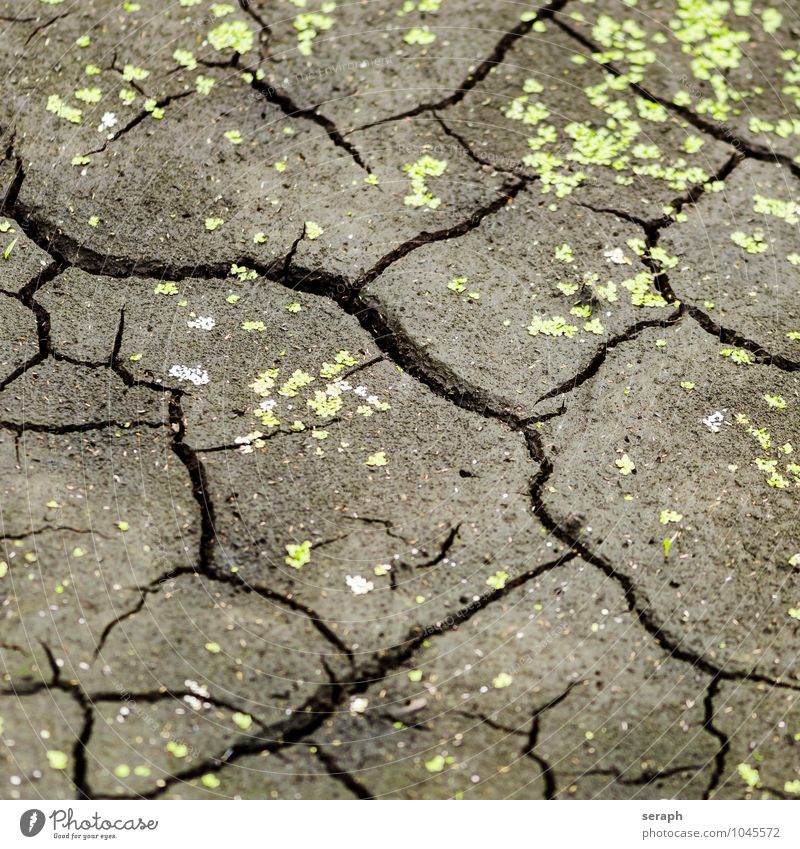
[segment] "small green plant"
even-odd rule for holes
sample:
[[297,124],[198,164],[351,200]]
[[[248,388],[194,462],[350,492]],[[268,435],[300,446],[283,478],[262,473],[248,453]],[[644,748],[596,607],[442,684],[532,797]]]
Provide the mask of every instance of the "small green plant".
[[297,15],[292,23],[297,33],[298,51],[305,56],[311,55],[313,42],[319,33],[330,30],[334,25],[335,21],[331,14],[336,8],[336,3],[331,0],[322,3],[319,12],[303,13]]
[[509,574],[505,571],[500,570],[486,579],[486,585],[495,590],[500,590],[504,588],[509,577]]
[[492,680],[492,684],[495,689],[503,689],[508,687],[513,683],[513,678],[508,672],[501,672]]
[[747,351],[743,349],[725,348],[719,352],[720,356],[728,358],[733,362],[737,364],[744,365],[752,364],[753,360]]
[[579,331],[577,326],[568,324],[563,316],[554,316],[548,319],[541,316],[534,316],[530,324],[527,329],[530,336],[545,335],[555,337],[563,337],[571,338]]
[[239,54],[245,54],[253,48],[254,38],[254,33],[246,23],[241,21],[222,22],[208,33],[208,41],[217,51],[232,50]]
[[441,199],[432,195],[427,186],[427,177],[438,177],[445,173],[447,166],[447,161],[439,160],[427,155],[422,157],[413,163],[405,165],[402,169],[410,176],[412,194],[406,196],[403,201],[407,206],[418,207],[425,206],[432,209],[438,208],[441,203]]
[[286,551],[287,553],[284,559],[285,564],[296,569],[300,569],[311,561],[311,543],[308,539],[298,544],[286,544]]
[[555,252],[555,259],[561,262],[568,263],[574,262],[574,255],[573,250],[569,244],[565,243],[556,247]]
[[768,243],[764,241],[764,233],[760,230],[756,230],[751,236],[741,231],[737,231],[731,234],[731,239],[735,244],[744,249],[747,253],[754,254],[760,254],[768,250]]
[[46,109],[60,118],[69,122],[77,124],[81,122],[82,114],[81,110],[66,104],[59,95],[50,95],[48,98]]
[[750,788],[757,788],[761,786],[761,781],[759,771],[755,768],[745,763],[740,763],[737,768],[738,773],[740,777]]
[[366,465],[373,468],[381,467],[387,465],[388,461],[384,451],[379,451],[369,456],[366,461]]
[[320,225],[313,221],[306,221],[304,224],[304,232],[305,238],[312,240],[316,240],[324,233],[324,229]]
[[634,463],[626,453],[614,461],[618,469],[620,474],[624,476],[630,475],[636,468]]
[[410,45],[427,46],[435,42],[437,37],[435,33],[431,32],[426,25],[421,27],[413,27],[404,35],[403,40],[406,44]]

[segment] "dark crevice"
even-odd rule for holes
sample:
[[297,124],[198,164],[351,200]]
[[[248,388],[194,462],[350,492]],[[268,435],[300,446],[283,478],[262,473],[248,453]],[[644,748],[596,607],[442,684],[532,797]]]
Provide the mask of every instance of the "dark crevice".
[[168,410],[169,421],[174,433],[172,444],[173,452],[186,469],[192,486],[192,493],[200,511],[201,533],[198,557],[199,555],[198,571],[207,574],[211,571],[216,534],[215,527],[215,508],[209,493],[205,468],[196,453],[185,440],[186,430],[186,422],[182,407],[182,394],[176,390],[169,395]]
[[543,795],[545,800],[551,800],[555,798],[557,790],[555,777],[551,766],[544,758],[535,751],[540,731],[540,719],[542,715],[565,700],[577,682],[571,682],[561,693],[543,705],[535,708],[532,714],[531,724],[526,743],[523,748],[521,754],[534,760],[540,768],[544,784]]
[[412,108],[388,117],[358,127],[356,131],[364,130],[387,123],[417,116],[424,113],[447,109],[461,102],[468,93],[479,84],[497,67],[503,63],[507,54],[519,40],[531,32],[536,22],[550,19],[567,5],[568,0],[555,0],[539,10],[535,17],[518,23],[514,28],[503,34],[487,57],[465,78],[454,92],[436,102],[424,102]]
[[506,184],[495,199],[478,209],[468,218],[452,226],[436,231],[423,231],[385,255],[370,269],[354,282],[338,277],[297,268],[289,270],[289,274],[270,278],[290,289],[326,296],[336,301],[349,314],[356,318],[385,356],[442,397],[446,397],[461,407],[507,423],[515,418],[514,414],[505,410],[502,403],[489,398],[477,387],[464,385],[462,379],[453,374],[442,364],[437,364],[436,375],[429,367],[421,365],[421,358],[417,343],[401,330],[393,325],[385,314],[379,300],[365,291],[366,287],[392,265],[424,245],[458,238],[479,227],[483,220],[508,207],[531,179],[525,178]]
[[23,375],[32,368],[38,365],[50,356],[52,352],[50,316],[47,311],[42,305],[35,301],[33,296],[37,290],[55,277],[59,272],[58,263],[52,263],[43,269],[17,292],[3,292],[2,294],[18,301],[27,309],[33,313],[36,326],[38,351],[24,363],[15,369],[0,382],[0,392]]
[[484,219],[493,215],[508,206],[526,186],[536,178],[520,178],[501,187],[496,198],[473,212],[471,216],[452,226],[434,231],[423,231],[395,248],[383,257],[370,269],[356,281],[351,297],[356,298],[363,288],[375,280],[392,265],[424,245],[460,238],[478,227]]
[[354,521],[381,526],[385,529],[387,536],[397,540],[407,545],[413,545],[413,541],[406,538],[394,529],[394,524],[392,521],[378,518],[355,515],[341,515],[339,518],[345,521]]
[[681,647],[664,631],[664,626],[656,620],[646,594],[642,593],[630,577],[620,572],[603,557],[592,551],[582,540],[553,517],[544,504],[542,493],[554,470],[553,464],[544,450],[539,433],[530,427],[525,432],[531,456],[540,466],[540,471],[531,484],[530,497],[534,514],[547,530],[585,560],[599,569],[610,579],[616,582],[622,591],[630,611],[634,613],[645,630],[668,656],[721,680],[735,680],[759,682],[796,691],[800,690],[800,685],[772,678],[753,669],[747,672],[722,669],[702,655]]
[[10,688],[0,691],[0,695],[9,696],[21,699],[43,693],[62,692],[77,703],[82,717],[80,730],[75,737],[72,749],[72,768],[71,779],[75,789],[77,799],[90,799],[94,798],[89,787],[88,778],[87,746],[94,726],[94,713],[91,700],[78,684],[63,682],[60,677],[61,671],[49,646],[41,642],[52,673],[52,679],[48,682],[42,681],[19,684],[12,683]]
[[[428,638],[456,629],[479,611],[531,580],[572,560],[576,555],[572,552],[567,552],[554,560],[540,565],[508,581],[503,588],[488,592],[443,622],[437,622],[423,630],[417,629],[406,642],[375,657],[365,675],[347,684],[340,683],[328,669],[330,684],[325,690],[325,696],[315,695],[301,708],[295,712],[288,724],[274,739],[240,743],[228,748],[222,757],[207,760],[179,774],[167,778],[167,786],[198,777],[246,755],[278,750],[302,741],[314,745],[313,735],[337,709],[346,697],[363,692],[372,684],[383,680],[396,668],[409,660]],[[160,788],[138,798],[154,798],[162,794],[165,788]]]
[[704,764],[685,764],[658,770],[644,770],[639,775],[632,777],[624,777],[629,768],[624,770],[614,767],[593,769],[575,773],[565,773],[576,779],[580,779],[589,776],[607,776],[613,778],[615,783],[625,786],[647,786],[655,782],[686,772],[697,772],[703,769]]
[[645,220],[627,211],[610,207],[599,207],[583,202],[577,202],[578,205],[599,214],[608,214],[639,227],[645,232],[648,242],[652,246],[657,244],[661,231],[676,223],[676,217],[685,207],[697,204],[707,193],[706,186],[716,182],[724,182],[736,168],[746,158],[736,150],[708,180],[694,185],[684,194],[673,199],[667,206],[671,207],[671,212],[655,219]]
[[[673,289],[667,272],[659,261],[653,257],[653,250],[658,247],[662,231],[674,222],[672,215],[647,223],[643,223],[645,252],[641,259],[653,276],[654,286],[668,302],[681,304],[681,310],[700,325],[702,329],[725,344],[745,349],[754,355],[755,361],[761,364],[774,366],[783,371],[791,372],[800,370],[800,363],[770,352],[760,344],[743,336],[733,329],[722,327],[700,308],[683,300]],[[693,189],[671,203],[676,213],[688,206],[696,204],[704,195],[704,189],[700,186]],[[737,151],[720,168],[713,180],[723,182],[745,158]]]
[[511,174],[523,180],[531,179],[530,175],[521,172],[512,168],[503,167],[496,163],[483,157],[475,151],[471,145],[456,131],[450,127],[438,113],[434,112],[434,117],[439,124],[446,135],[454,140],[470,159],[480,166],[488,168],[498,172]]
[[27,47],[34,37],[51,26],[53,24],[69,15],[71,10],[68,10],[49,19],[35,28],[33,30],[28,36],[24,44]]
[[259,35],[264,37],[260,39],[263,42],[272,37],[272,31],[270,25],[253,7],[250,0],[239,0],[239,4],[242,10],[252,18],[259,27]]
[[174,265],[138,257],[115,256],[97,252],[63,232],[20,201],[19,196],[26,175],[21,158],[14,153],[14,136],[12,132],[4,157],[15,163],[14,178],[4,197],[0,201],[0,213],[14,219],[26,237],[51,257],[54,265],[42,272],[43,279],[33,287],[33,291],[72,266],[91,275],[118,278],[125,278],[137,276],[178,282],[190,278],[210,280],[223,280],[229,276],[231,264],[247,265],[263,276],[274,269],[274,263],[264,265],[248,257],[240,257],[231,261]]
[[317,730],[336,709],[342,698],[342,686],[329,672],[330,684],[317,692],[295,711],[287,723],[278,728],[267,727],[264,734],[239,741],[230,746],[218,757],[207,758],[189,768],[166,777],[163,785],[144,793],[131,796],[94,796],[95,799],[154,799],[164,794],[171,786],[200,778],[207,773],[215,771],[246,756],[278,751],[302,741]]
[[48,356],[40,351],[31,357],[24,363],[8,374],[0,383],[0,392],[23,375],[32,368],[38,365]]
[[[667,327],[675,324],[681,319],[683,312],[679,309],[667,317],[658,319],[646,319],[636,323],[618,335],[610,338],[607,342],[600,346],[597,352],[582,370],[559,386],[540,396],[535,403],[534,407],[544,401],[570,392],[592,378],[598,373],[606,358],[609,351],[624,343],[631,341],[646,329],[657,327]],[[537,418],[524,420],[526,424]]]
[[26,679],[18,681],[11,681],[8,688],[0,690],[0,696],[13,696],[17,698],[23,698],[56,689],[65,689],[66,686],[57,681],[48,682]]
[[653,250],[658,247],[662,232],[676,222],[676,216],[689,206],[696,205],[706,193],[705,186],[714,182],[724,183],[737,166],[745,159],[737,150],[723,164],[707,183],[697,184],[683,195],[676,198],[671,202],[672,213],[648,222],[638,222],[644,231],[645,252],[641,259],[653,276],[654,284],[663,297],[670,302],[677,303],[681,301],[672,290],[667,273],[659,261],[653,258]]
[[[233,573],[226,575],[215,570],[213,565],[216,542],[216,528],[215,508],[209,492],[206,472],[198,452],[186,442],[186,421],[182,405],[183,393],[176,389],[170,390],[157,384],[136,380],[122,364],[119,355],[124,334],[125,314],[122,308],[109,365],[128,386],[141,385],[160,393],[168,392],[168,423],[173,435],[171,445],[172,451],[186,469],[192,486],[192,493],[200,512],[200,540],[198,548],[198,561],[196,566],[174,569],[157,579],[147,588],[135,612],[141,610],[147,592],[157,588],[165,581],[183,574],[196,573],[212,580],[230,583],[246,591],[255,592],[262,597],[282,604],[307,616],[319,632],[344,655],[350,657],[351,652],[334,632],[329,625],[310,608],[288,596],[283,595],[265,587],[252,586]],[[108,633],[117,624],[116,620],[107,626]],[[130,611],[124,618],[134,614]],[[101,645],[107,636],[105,632]]]
[[342,654],[349,659],[352,660],[352,651],[339,637],[328,623],[318,613],[308,606],[298,601],[291,596],[283,594],[269,588],[248,583],[241,579],[237,579],[232,576],[232,580],[222,576],[215,575],[214,579],[229,583],[239,587],[246,592],[252,592],[270,601],[276,602],[296,612],[301,613],[307,618],[321,635]]
[[260,80],[254,75],[250,86],[264,97],[266,101],[279,107],[286,117],[307,120],[319,126],[326,134],[334,145],[345,152],[362,170],[369,174],[371,170],[364,160],[356,146],[346,138],[331,119],[319,113],[316,107],[312,108],[303,108],[296,104],[289,95]]
[[422,563],[416,564],[412,567],[407,564],[401,564],[399,565],[417,569],[425,569],[439,564],[447,557],[457,537],[462,524],[460,522],[449,530],[438,551],[432,558]]
[[[172,265],[139,257],[115,256],[98,252],[59,230],[18,201],[9,213],[19,224],[25,235],[46,252],[59,264],[59,272],[73,267],[92,275],[116,278],[140,277],[179,282],[189,278],[212,280],[222,280],[229,277],[231,262],[207,263],[194,263],[182,265]],[[254,267],[261,275],[271,268],[258,265],[248,258],[241,258],[233,262]]]
[[[143,387],[162,395],[168,393],[179,402],[183,394],[180,389],[170,389],[158,382],[134,377],[128,369],[120,355],[125,329],[125,307],[121,307],[119,315],[119,320],[109,360],[102,366],[112,370],[122,381],[126,387]],[[72,360],[73,363],[92,367],[93,364]],[[169,421],[175,431],[180,432],[175,421]]]
[[[658,242],[660,230],[645,230],[645,246],[644,253],[640,258],[642,263],[648,270],[652,276],[653,285],[658,293],[670,304],[682,304],[672,289],[668,274],[659,261],[653,257],[653,250],[658,247]],[[682,311],[686,310],[685,306]]]
[[438,551],[433,557],[426,561],[418,564],[410,564],[400,561],[395,566],[390,569],[389,575],[390,581],[390,588],[395,591],[399,585],[397,581],[397,573],[404,569],[425,569],[439,564],[446,558],[455,541],[461,526],[461,522],[450,529],[442,543]]
[[588,203],[576,201],[576,204],[597,214],[607,214],[615,217],[622,221],[636,225],[645,230],[651,223],[640,218],[626,211],[608,207],[597,207]]
[[[194,699],[202,703],[206,703],[216,708],[236,712],[243,711],[243,706],[215,696],[207,695],[200,695],[192,690],[171,690],[163,687],[156,690],[136,692],[120,690],[91,692],[87,693],[87,698],[92,702],[112,702],[135,703],[139,702],[153,704],[167,700],[174,700],[186,705],[186,700]],[[255,724],[265,731],[269,725],[258,717],[248,713]]]
[[478,712],[464,711],[456,711],[459,715],[469,719],[473,719],[478,720],[482,723],[495,730],[511,735],[520,735],[528,738],[529,734],[522,728],[513,728],[501,723],[487,715]]
[[736,331],[719,325],[706,313],[694,305],[685,304],[687,314],[693,319],[707,332],[725,344],[745,349],[754,355],[754,360],[760,364],[774,366],[782,371],[791,372],[800,371],[800,362],[789,359],[781,355],[771,353],[760,344],[743,336]]
[[61,271],[58,264],[53,262],[44,269],[32,280],[20,289],[17,295],[19,302],[32,312],[36,323],[39,348],[40,353],[46,356],[52,355],[53,349],[51,338],[51,320],[48,311],[34,297],[38,290],[53,280]]
[[58,686],[60,683],[61,670],[49,645],[40,640],[39,642],[41,647],[45,654],[51,673],[51,679],[48,686]]
[[39,20],[39,16],[19,17],[0,15],[0,21],[7,23],[17,24],[22,23],[30,23]]
[[[755,363],[771,365],[784,371],[791,372],[800,370],[800,362],[770,352],[759,343],[747,338],[733,329],[721,326],[705,312],[698,307],[683,300],[673,289],[667,272],[659,261],[653,257],[653,250],[658,247],[661,233],[675,222],[675,215],[686,207],[697,204],[705,194],[704,184],[695,186],[686,193],[672,201],[673,213],[651,221],[645,221],[624,211],[611,208],[598,208],[585,203],[578,204],[600,214],[609,214],[639,226],[644,232],[645,251],[640,259],[652,275],[655,288],[669,303],[680,304],[679,314],[686,314],[700,325],[702,329],[725,344],[745,349],[754,355]],[[736,150],[710,180],[723,183],[746,157]],[[679,317],[676,313],[668,322],[671,323]],[[552,396],[548,393],[539,400]],[[618,341],[626,341],[621,336]]]
[[[209,772],[213,772],[245,756],[277,751],[299,742],[321,726],[326,719],[335,712],[342,699],[343,687],[334,676],[323,658],[322,662],[329,677],[329,685],[320,688],[297,710],[293,712],[290,719],[279,727],[270,726],[255,718],[263,732],[229,746],[220,756],[208,758],[181,772],[168,776],[163,785],[143,794],[125,795],[105,795],[92,793],[88,784],[87,748],[94,722],[94,714],[91,707],[92,701],[137,701],[156,702],[166,698],[180,698],[193,697],[230,710],[239,710],[239,706],[216,698],[197,696],[194,692],[161,690],[138,693],[131,693],[116,691],[95,693],[89,696],[76,686],[59,684],[57,688],[68,693],[79,702],[84,713],[83,727],[73,751],[75,763],[74,780],[78,799],[157,799],[172,785],[196,779]],[[50,689],[53,685],[42,684],[28,689],[25,694]]]
[[265,599],[279,604],[305,616],[325,639],[330,643],[344,656],[352,661],[352,650],[344,644],[332,628],[314,609],[300,602],[290,595],[280,593],[270,588],[248,582],[236,573],[223,573],[211,567],[204,568],[200,567],[185,566],[170,570],[150,583],[145,589],[145,593],[157,592],[167,582],[185,575],[196,575],[210,581],[229,585],[244,592],[251,592]]
[[[261,276],[274,269],[272,264],[264,265],[246,256],[230,261],[214,263],[198,263],[175,265],[137,257],[116,256],[100,253],[69,236],[21,202],[19,196],[26,174],[22,160],[14,151],[15,136],[12,131],[4,158],[15,163],[14,176],[4,198],[0,200],[0,213],[12,218],[17,222],[25,236],[51,257],[55,267],[42,272],[48,276],[44,283],[72,266],[88,274],[118,278],[138,276],[162,280],[180,281],[189,278],[218,280],[228,278],[232,262],[254,268]],[[171,96],[170,101],[192,93],[188,92],[180,95]],[[43,283],[39,283],[35,288],[40,288]]]
[[293,260],[296,254],[298,248],[305,235],[305,226],[304,226],[299,236],[294,240],[281,265],[282,267],[282,273],[284,276],[288,275]]
[[88,762],[87,755],[89,742],[94,725],[95,717],[91,701],[79,687],[73,686],[67,690],[77,702],[80,707],[83,716],[82,727],[73,747],[73,761],[74,765],[72,778],[76,792],[76,799],[93,799],[88,780]]
[[139,613],[143,608],[146,602],[147,593],[143,591],[138,602],[129,610],[119,615],[106,625],[100,635],[93,653],[93,659],[97,659],[105,645],[107,639],[116,626]]
[[353,375],[365,370],[387,359],[386,354],[380,353],[361,362],[351,368],[347,369],[342,375],[342,379],[347,380]]
[[17,202],[19,194],[25,174],[21,158],[15,153],[16,129],[12,128],[9,134],[2,161],[7,161],[13,163],[14,169],[13,176],[4,196],[0,201],[0,211],[5,215],[13,215],[13,211]]
[[[15,176],[0,206],[0,212],[14,219],[26,237],[51,257],[55,265],[54,276],[73,266],[89,274],[118,278],[138,276],[177,281],[192,277],[207,279],[224,279],[229,275],[231,263],[178,265],[174,266],[146,259],[102,254],[77,241],[24,205],[18,197],[25,178],[25,172],[21,158],[14,155],[13,148],[9,157],[15,162]],[[241,259],[238,264],[255,265],[250,259]],[[255,267],[259,273],[265,273],[266,267]]]
[[36,328],[38,351],[31,358],[0,382],[0,391],[29,370],[43,361],[52,354],[52,346],[50,334],[51,326],[49,314],[43,306],[34,300],[34,295],[39,288],[52,280],[59,272],[58,263],[52,262],[41,270],[15,293],[11,292],[2,293],[16,300],[24,307],[33,313]]
[[644,229],[650,231],[661,231],[675,223],[676,217],[685,207],[697,204],[706,194],[705,185],[717,182],[724,183],[740,163],[744,161],[746,157],[739,151],[734,151],[713,176],[705,183],[695,185],[685,194],[674,199],[669,205],[673,210],[670,214],[645,225]]
[[0,540],[21,540],[25,539],[49,532],[67,532],[77,534],[87,534],[108,539],[108,536],[97,531],[90,529],[77,528],[69,526],[56,526],[46,525],[18,534],[4,534],[0,535]]
[[378,347],[406,373],[440,397],[448,400],[460,408],[500,422],[513,429],[521,424],[523,418],[502,399],[494,397],[474,383],[469,383],[442,361],[432,361],[430,357],[426,358],[415,340],[401,327],[396,325],[384,311],[380,299],[368,294],[362,294],[346,309],[357,318],[362,327],[370,334]]
[[[312,736],[336,710],[346,696],[363,692],[373,683],[382,680],[395,668],[409,659],[431,635],[444,633],[456,628],[480,610],[525,583],[552,569],[557,568],[575,557],[575,553],[567,553],[556,560],[541,565],[507,582],[504,588],[487,593],[444,623],[437,623],[414,636],[404,644],[376,659],[372,674],[346,685],[338,681],[322,659],[331,683],[322,688],[294,713],[288,723],[273,732],[271,739],[256,738],[231,745],[221,756],[207,759],[184,771],[168,777],[164,786],[132,798],[157,798],[171,785],[198,778],[210,771],[214,771],[245,756],[280,750],[301,741],[313,741]],[[115,796],[105,798],[128,798]]]
[[[122,127],[111,135],[102,146],[96,149],[90,151],[85,155],[90,156],[99,154],[105,151],[109,146],[128,133],[152,115],[152,110],[141,110],[138,114]],[[178,93],[165,96],[155,102],[155,108],[165,108],[172,103],[183,98],[193,95],[194,91],[183,91]]]
[[558,568],[569,562],[577,556],[575,552],[569,550],[553,560],[541,564],[507,581],[502,588],[489,591],[470,602],[443,621],[439,620],[423,628],[416,626],[409,634],[406,640],[393,647],[377,654],[358,679],[350,685],[349,693],[363,693],[370,685],[382,681],[388,674],[399,666],[409,661],[418,650],[430,637],[440,635],[456,629],[479,612],[518,588],[548,572]]
[[165,427],[164,422],[151,422],[133,419],[123,422],[112,419],[108,420],[58,425],[30,422],[20,423],[0,420],[0,428],[10,430],[19,435],[29,432],[44,433],[55,435],[62,435],[74,433],[81,433],[111,428],[128,429],[132,427],[144,427],[152,429],[159,429]]
[[325,747],[317,746],[315,754],[317,758],[323,766],[330,777],[344,786],[357,798],[363,800],[375,799],[374,795],[367,790],[361,782],[348,772],[338,763],[330,752]]

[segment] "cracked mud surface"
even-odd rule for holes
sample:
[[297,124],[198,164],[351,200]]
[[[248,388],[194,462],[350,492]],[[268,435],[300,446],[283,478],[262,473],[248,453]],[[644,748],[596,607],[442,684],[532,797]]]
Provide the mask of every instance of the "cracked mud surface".
[[0,798],[790,798],[800,795],[800,460],[799,162],[800,20],[787,4],[557,0],[540,8],[443,0],[309,4],[265,1],[0,2],[0,56],[8,94],[0,102],[0,739]]

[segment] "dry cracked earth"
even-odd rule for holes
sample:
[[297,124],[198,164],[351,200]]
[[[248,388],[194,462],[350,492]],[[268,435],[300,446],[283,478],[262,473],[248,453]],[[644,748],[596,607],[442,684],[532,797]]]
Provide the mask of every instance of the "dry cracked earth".
[[800,795],[800,417],[800,205],[800,21],[797,4],[743,0],[558,0],[547,5],[459,0],[238,0],[8,0],[0,3],[0,254],[0,532],[0,796],[7,798],[789,798]]

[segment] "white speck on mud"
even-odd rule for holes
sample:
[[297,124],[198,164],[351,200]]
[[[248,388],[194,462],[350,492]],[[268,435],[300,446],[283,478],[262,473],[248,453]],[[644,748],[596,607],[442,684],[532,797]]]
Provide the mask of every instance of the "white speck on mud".
[[186,381],[190,382],[197,386],[209,383],[209,376],[207,372],[199,366],[193,367],[177,364],[170,367],[169,375],[176,378],[181,382]]
[[715,411],[701,421],[712,433],[719,433],[725,418],[724,413],[726,412],[724,411]]
[[626,257],[622,249],[617,247],[603,253],[604,255],[610,263],[621,265],[622,264],[626,264],[630,265],[631,263],[630,259]]
[[109,129],[113,128],[117,123],[117,119],[115,114],[111,112],[105,112],[102,117],[101,122],[98,127],[98,132],[102,133]]
[[353,576],[347,575],[345,580],[354,595],[363,595],[374,589],[374,584],[359,575]]
[[350,711],[354,713],[364,713],[369,703],[367,698],[361,697],[352,697],[350,704]]
[[203,316],[198,316],[198,317],[187,322],[188,328],[197,329],[208,331],[212,330],[215,326],[216,323],[214,318],[210,316],[205,317]]

